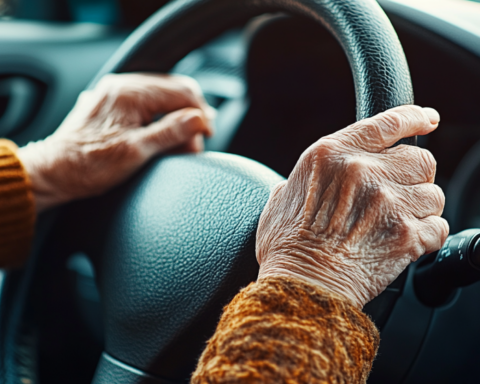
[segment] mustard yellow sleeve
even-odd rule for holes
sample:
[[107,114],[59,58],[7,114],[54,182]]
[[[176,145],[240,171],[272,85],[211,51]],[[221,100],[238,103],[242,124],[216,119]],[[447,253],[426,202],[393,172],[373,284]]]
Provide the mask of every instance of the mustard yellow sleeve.
[[332,295],[318,287],[293,278],[272,277],[250,285],[241,291],[225,309],[215,333],[209,342],[192,377],[192,384],[218,383],[293,384],[303,383],[314,384],[365,383],[371,368],[379,343],[379,333],[370,318],[348,302]]
[[4,139],[0,139],[0,268],[6,268],[19,266],[24,263],[30,250],[34,230],[35,216],[34,198],[29,179],[20,161],[16,155],[17,146],[12,142]]

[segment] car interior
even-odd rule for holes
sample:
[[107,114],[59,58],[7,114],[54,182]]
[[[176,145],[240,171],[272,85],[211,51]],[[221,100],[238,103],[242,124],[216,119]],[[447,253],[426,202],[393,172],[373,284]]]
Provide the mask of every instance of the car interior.
[[[80,93],[108,72],[157,71],[187,75],[197,79],[209,104],[218,110],[215,135],[207,140],[205,156],[168,156],[155,160],[130,181],[103,197],[76,202],[39,216],[31,261],[21,270],[3,271],[0,276],[0,382],[5,383],[187,383],[204,344],[212,334],[222,308],[239,288],[254,280],[257,269],[254,248],[254,231],[271,187],[288,176],[303,151],[320,138],[354,123],[361,115],[362,87],[355,65],[362,62],[350,40],[341,38],[334,14],[320,17],[316,13],[339,4],[354,13],[379,6],[375,0],[332,0],[258,1],[265,5],[254,11],[247,7],[253,0],[148,0],[17,0],[0,7],[0,135],[23,145],[50,135],[70,111]],[[449,221],[452,238],[444,248],[475,254],[480,230],[480,166],[480,3],[466,0],[381,0],[377,2],[392,24],[407,60],[415,104],[436,108],[442,117],[438,130],[418,140],[418,145],[431,151],[437,160],[436,182],[446,194],[445,218]],[[368,384],[480,383],[480,336],[480,267],[464,259],[444,258],[443,250],[412,263],[389,288],[365,307],[381,331],[381,345]],[[377,78],[394,80],[371,86],[377,93],[391,86],[391,103],[409,103],[408,79],[403,89],[402,57],[384,44],[371,57],[384,55],[392,62],[378,64]],[[389,40],[382,34],[375,35],[376,20],[367,19],[365,41]],[[196,220],[197,230],[186,239],[177,230],[186,219]],[[196,207],[192,217],[185,216],[181,198],[205,197],[191,202]],[[206,257],[192,258],[188,246],[213,249]],[[304,15],[289,3],[304,4],[314,10]],[[191,194],[183,196],[175,185],[188,185]],[[202,290],[200,281],[211,281],[212,291]],[[225,240],[219,243],[209,240],[213,231]],[[354,16],[346,21],[357,27]],[[175,286],[172,276],[182,276]]]

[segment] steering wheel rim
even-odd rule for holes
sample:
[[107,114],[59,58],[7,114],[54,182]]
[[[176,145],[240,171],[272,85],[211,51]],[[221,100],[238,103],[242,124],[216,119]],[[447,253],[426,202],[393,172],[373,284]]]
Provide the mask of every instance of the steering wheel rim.
[[[344,49],[353,73],[357,103],[357,119],[367,118],[392,107],[413,103],[412,85],[404,53],[389,20],[374,0],[178,0],[161,9],[134,32],[88,86],[93,87],[104,74],[111,73],[146,71],[167,72],[179,60],[192,50],[231,27],[266,12],[283,12],[308,17],[324,25],[334,36]],[[79,222],[86,222],[85,213],[95,214],[99,207],[108,206],[107,210],[99,210],[111,219],[106,226],[117,220],[122,222],[122,214],[116,214],[117,210],[131,214],[134,205],[141,201],[145,185],[161,188],[160,184],[153,182],[166,170],[173,182],[171,173],[193,169],[204,175],[211,175],[213,171],[223,173],[225,180],[215,179],[217,183],[208,182],[194,192],[211,191],[221,186],[245,185],[242,202],[250,209],[248,216],[231,214],[223,219],[234,227],[244,220],[243,232],[232,237],[240,245],[233,257],[235,268],[223,272],[223,279],[247,265],[247,270],[213,306],[216,312],[208,320],[217,319],[222,304],[244,284],[254,280],[256,271],[252,263],[255,259],[253,246],[257,221],[271,189],[281,178],[273,172],[254,162],[230,155],[209,154],[194,156],[184,156],[154,160],[143,173],[105,197],[78,203],[61,211],[61,217],[84,217]],[[47,243],[35,257],[18,284],[13,277],[12,296],[17,300],[8,313],[0,313],[6,345],[1,371],[6,383],[15,382],[22,375],[16,367],[12,370],[7,364],[19,364],[12,352],[24,330],[25,319],[32,309],[32,297],[29,293],[39,280],[40,265],[54,255],[71,253],[73,241],[65,231],[74,231],[88,237],[80,227],[66,225],[60,218],[54,228],[55,235],[50,236]],[[119,326],[110,324],[123,321],[117,300],[116,310],[104,309],[107,338],[106,354],[101,359],[94,383],[99,384],[110,382],[125,383],[137,380],[150,383],[162,383],[185,379],[192,366],[192,357],[197,353],[185,352],[189,361],[176,371],[165,372],[165,365],[157,364],[156,356],[144,356],[137,350],[133,358],[126,352],[133,341],[127,337],[126,345],[118,347],[125,341],[116,334],[114,347],[109,346],[108,334],[112,329],[127,329],[132,323]],[[102,300],[107,306],[115,292],[109,286],[110,278],[101,264],[115,256],[102,256],[101,252],[93,260],[100,272],[98,277],[100,289],[104,294]],[[235,202],[228,199],[219,203],[222,209],[229,204],[235,206]],[[415,137],[402,140],[406,144],[415,144]],[[88,239],[86,248],[92,247],[96,240]],[[146,299],[135,295],[130,300]],[[250,199],[253,190],[257,194],[255,199]],[[181,359],[181,351],[176,350],[176,356]],[[169,189],[165,195],[172,196]],[[244,208],[236,206],[238,212]],[[102,243],[103,248],[111,246]],[[233,174],[237,179],[229,178]],[[217,214],[223,214],[220,208]],[[210,237],[216,234],[206,233]],[[152,195],[147,200],[152,201]]]
[[[326,27],[341,45],[347,57],[353,74],[357,105],[357,120],[368,118],[386,110],[401,105],[413,104],[413,89],[407,62],[399,40],[388,18],[375,0],[294,0],[177,0],[165,6],[152,16],[133,32],[95,77],[88,88],[92,88],[105,75],[109,73],[136,72],[140,71],[167,72],[188,53],[230,28],[264,13],[283,12],[310,18]],[[416,144],[413,138],[403,143],[412,145]]]

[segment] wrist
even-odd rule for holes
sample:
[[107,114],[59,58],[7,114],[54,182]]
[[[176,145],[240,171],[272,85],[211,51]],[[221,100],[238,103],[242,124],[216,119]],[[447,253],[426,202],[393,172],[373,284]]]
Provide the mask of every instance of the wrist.
[[48,148],[49,144],[47,139],[35,142],[32,142],[25,146],[18,149],[17,154],[30,180],[35,202],[36,212],[40,213],[61,203],[69,200],[62,198],[59,189],[55,187],[53,174],[54,170],[53,163],[50,159],[51,152]]
[[[355,284],[351,277],[353,273],[338,273],[331,267],[315,265],[299,262],[299,260],[291,261],[280,256],[281,257],[275,257],[273,262],[263,262],[260,266],[258,281],[275,276],[281,276],[298,279],[320,287],[345,300],[349,301],[356,307],[360,309],[368,302],[368,293],[359,284]],[[341,268],[346,272],[346,265]],[[345,275],[351,275],[347,278]]]

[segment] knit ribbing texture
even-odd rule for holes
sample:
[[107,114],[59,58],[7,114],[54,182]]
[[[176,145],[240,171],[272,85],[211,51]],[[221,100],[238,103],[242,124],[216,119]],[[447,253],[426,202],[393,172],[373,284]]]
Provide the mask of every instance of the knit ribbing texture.
[[363,313],[348,301],[336,296],[317,286],[297,279],[277,276],[264,279],[243,289],[224,310],[215,334],[210,340],[192,377],[192,384],[230,383],[281,384],[348,384],[365,383],[372,366],[379,342],[378,330],[368,316]]
[[13,142],[4,139],[0,139],[0,268],[20,267],[25,261],[28,256],[34,231],[35,217],[34,199],[30,181],[26,172],[20,161],[16,155],[16,146]]

